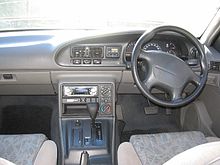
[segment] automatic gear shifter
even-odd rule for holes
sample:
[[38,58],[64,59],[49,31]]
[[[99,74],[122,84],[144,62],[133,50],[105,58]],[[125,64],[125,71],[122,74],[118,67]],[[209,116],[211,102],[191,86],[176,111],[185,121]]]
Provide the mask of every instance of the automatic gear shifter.
[[87,108],[89,112],[92,122],[92,124],[91,122],[93,129],[95,126],[95,119],[96,119],[99,108],[99,103],[88,103],[87,106]]
[[87,106],[87,108],[89,112],[91,119],[91,137],[93,145],[95,145],[96,137],[96,128],[95,119],[96,119],[99,108],[99,103],[88,103]]

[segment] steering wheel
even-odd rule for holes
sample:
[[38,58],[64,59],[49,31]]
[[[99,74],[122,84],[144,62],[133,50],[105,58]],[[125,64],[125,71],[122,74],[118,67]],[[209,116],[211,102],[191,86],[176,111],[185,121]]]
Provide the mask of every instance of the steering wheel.
[[[138,40],[136,44],[132,53],[131,66],[133,77],[135,82],[137,86],[140,90],[142,94],[154,103],[161,106],[168,107],[177,107],[185,105],[197,98],[200,93],[203,89],[206,83],[208,72],[208,67],[203,47],[197,39],[197,38],[185,30],[181,28],[174,26],[162,26],[156,28],[149,32],[145,32]],[[198,75],[192,70],[188,64],[181,59],[174,55],[161,51],[150,50],[148,51],[142,49],[144,43],[149,42],[156,34],[169,31],[177,33],[183,36],[191,42],[197,49],[200,55],[199,60],[200,65],[201,69],[200,75]],[[161,99],[152,94],[152,89],[155,88],[162,89],[170,96],[170,100]],[[145,61],[144,66],[147,72],[143,79],[140,79],[140,76],[138,72],[138,59]],[[186,97],[182,96],[185,88],[189,83],[194,84],[196,89]]]

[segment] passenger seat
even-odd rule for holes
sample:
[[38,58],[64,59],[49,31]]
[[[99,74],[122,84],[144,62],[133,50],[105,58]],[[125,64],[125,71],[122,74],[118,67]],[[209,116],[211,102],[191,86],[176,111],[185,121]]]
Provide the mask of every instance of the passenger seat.
[[57,149],[56,144],[52,141],[47,139],[47,137],[43,134],[21,134],[17,135],[0,135],[0,165],[52,165],[56,165],[57,161]]

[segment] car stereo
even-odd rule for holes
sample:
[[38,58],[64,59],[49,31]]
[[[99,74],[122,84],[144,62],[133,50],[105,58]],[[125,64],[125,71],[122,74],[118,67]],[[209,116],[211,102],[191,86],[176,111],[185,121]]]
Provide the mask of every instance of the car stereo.
[[92,86],[63,86],[63,97],[89,97],[97,96],[98,94],[98,86],[94,86],[96,85]]

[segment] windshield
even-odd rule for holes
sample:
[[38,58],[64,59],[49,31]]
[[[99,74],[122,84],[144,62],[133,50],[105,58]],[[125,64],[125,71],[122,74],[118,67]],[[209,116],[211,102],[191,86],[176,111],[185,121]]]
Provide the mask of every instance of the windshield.
[[132,1],[126,0],[0,0],[0,30],[12,30],[35,29],[102,29],[125,29],[140,30],[165,24],[179,26],[188,30],[196,36],[200,36],[204,31],[213,17],[216,13],[220,4],[220,0],[186,0],[182,1],[174,0],[136,0]]

